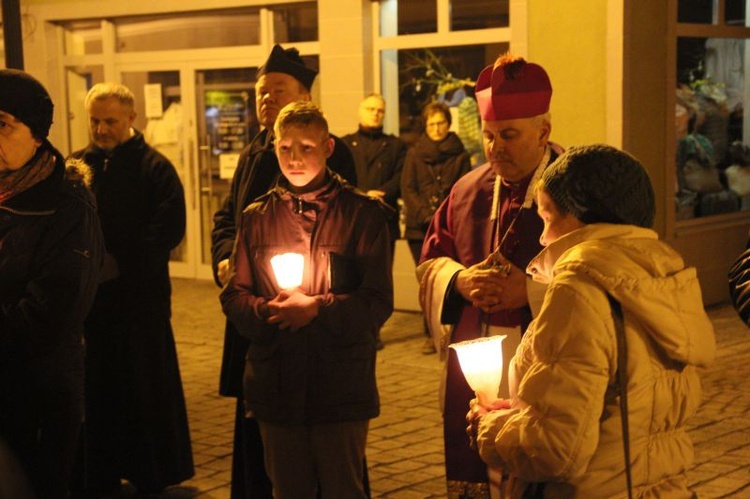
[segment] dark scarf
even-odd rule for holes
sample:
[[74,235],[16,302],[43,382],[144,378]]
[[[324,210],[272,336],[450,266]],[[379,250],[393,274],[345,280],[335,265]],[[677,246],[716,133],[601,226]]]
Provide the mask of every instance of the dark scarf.
[[40,147],[32,159],[19,169],[0,172],[0,205],[4,204],[9,200],[20,193],[25,191],[42,181],[51,175],[55,167],[55,157],[48,149]]
[[451,158],[455,157],[464,151],[464,147],[459,137],[454,132],[451,132],[442,140],[438,142],[432,141],[425,133],[420,137],[415,145],[417,154],[425,163],[433,165],[442,163]]
[[366,161],[368,162],[377,155],[383,146],[382,140],[384,136],[382,127],[376,128],[364,128],[360,125],[358,130],[359,140],[359,147]]

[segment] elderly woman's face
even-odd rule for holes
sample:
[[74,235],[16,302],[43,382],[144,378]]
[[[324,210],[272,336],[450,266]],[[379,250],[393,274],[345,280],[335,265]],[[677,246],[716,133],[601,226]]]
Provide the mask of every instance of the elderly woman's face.
[[429,115],[425,123],[425,131],[427,135],[432,141],[439,142],[443,140],[448,135],[450,126],[446,117],[442,112],[435,112]]
[[27,163],[34,155],[41,142],[32,135],[30,128],[10,114],[0,111],[0,172],[19,169]]
[[540,238],[540,245],[547,246],[561,237],[585,225],[573,215],[569,213],[562,214],[554,201],[544,188],[539,187],[537,191],[537,211],[544,224],[544,228]]

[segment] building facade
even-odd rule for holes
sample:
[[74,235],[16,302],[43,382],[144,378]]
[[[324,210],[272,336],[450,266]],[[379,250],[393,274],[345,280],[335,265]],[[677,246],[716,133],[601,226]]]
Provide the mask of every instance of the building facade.
[[[253,106],[255,71],[276,43],[297,47],[310,65],[321,70],[312,97],[324,109],[334,133],[342,135],[356,129],[358,103],[370,92],[383,93],[387,104],[385,129],[409,141],[419,133],[418,116],[422,104],[436,97],[459,109],[480,69],[508,49],[546,67],[552,80],[552,140],[564,146],[603,142],[625,149],[646,164],[658,195],[656,230],[698,268],[707,304],[727,299],[726,270],[747,242],[750,210],[750,148],[746,154],[743,103],[748,101],[745,83],[747,24],[745,3],[728,0],[563,0],[213,0],[179,0],[112,2],[101,0],[22,0],[25,68],[46,84],[56,104],[51,140],[66,153],[88,142],[83,97],[92,84],[109,79],[127,84],[137,94],[139,118],[135,126],[174,162],[185,185],[190,213],[187,239],[173,256],[173,275],[209,278],[211,216],[226,193],[238,152],[258,129]],[[398,245],[394,275],[398,282],[397,308],[416,309],[416,284],[407,248]]]

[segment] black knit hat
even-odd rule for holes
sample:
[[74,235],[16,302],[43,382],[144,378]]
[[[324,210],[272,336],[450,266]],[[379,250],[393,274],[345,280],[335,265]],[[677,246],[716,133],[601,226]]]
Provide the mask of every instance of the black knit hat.
[[34,137],[43,141],[48,135],[53,116],[53,103],[47,91],[41,83],[27,73],[13,69],[0,69],[0,110],[10,114],[30,128]]
[[275,44],[265,64],[257,70],[256,79],[267,73],[274,72],[285,73],[297,79],[309,91],[318,72],[306,67],[296,48],[283,49],[280,45]]
[[655,214],[655,196],[648,174],[638,160],[626,153],[607,145],[593,145],[569,148],[545,170],[542,177],[542,185],[563,213],[571,213],[585,224],[600,223],[627,224],[648,228],[652,226]]

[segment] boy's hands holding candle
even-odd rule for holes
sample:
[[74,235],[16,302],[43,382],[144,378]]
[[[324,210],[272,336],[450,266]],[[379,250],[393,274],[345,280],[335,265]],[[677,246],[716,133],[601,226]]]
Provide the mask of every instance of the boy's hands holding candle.
[[270,315],[268,319],[268,323],[277,323],[281,329],[285,329],[290,328],[294,331],[309,324],[319,314],[319,304],[315,297],[309,296],[296,288],[294,289],[282,290],[275,298],[267,303],[268,308]]

